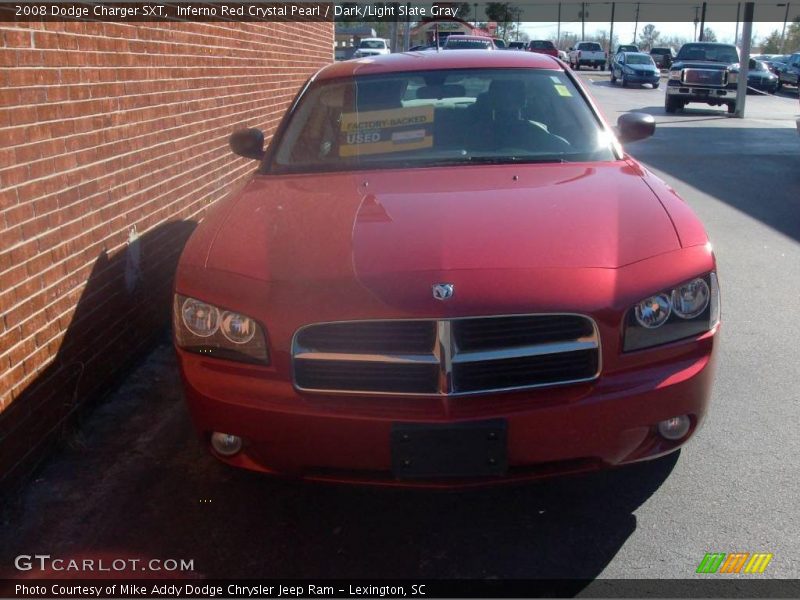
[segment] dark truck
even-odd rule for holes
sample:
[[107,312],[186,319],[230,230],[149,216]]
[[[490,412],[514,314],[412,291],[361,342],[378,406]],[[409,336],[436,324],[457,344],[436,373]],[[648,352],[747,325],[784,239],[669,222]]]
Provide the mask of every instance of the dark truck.
[[734,114],[736,103],[737,75],[739,68],[739,54],[735,45],[708,42],[684,43],[670,68],[665,100],[665,111],[672,114],[691,102],[704,103],[713,106],[727,105],[728,113]]

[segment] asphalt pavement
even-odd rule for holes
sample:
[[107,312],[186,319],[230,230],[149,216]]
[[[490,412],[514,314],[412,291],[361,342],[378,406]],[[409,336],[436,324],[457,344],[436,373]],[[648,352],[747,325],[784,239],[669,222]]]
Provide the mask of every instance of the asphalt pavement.
[[800,577],[800,396],[799,321],[791,317],[800,301],[800,138],[794,124],[800,112],[796,88],[774,96],[748,94],[744,119],[729,118],[725,108],[693,104],[672,116],[663,112],[664,88],[611,86],[606,74],[581,74],[610,122],[629,111],[652,113],[657,123],[654,137],[627,145],[626,150],[675,188],[705,223],[718,260],[723,309],[720,358],[711,411],[703,430],[687,445],[669,478],[635,513],[638,525],[604,571],[603,577],[625,577],[635,573],[655,577],[681,577],[703,552],[770,551],[775,555],[768,569],[770,577]]
[[800,392],[800,318],[800,139],[794,125],[799,106],[794,95],[748,97],[748,119],[730,119],[723,108],[705,110],[699,104],[670,117],[663,112],[663,89],[610,87],[606,73],[581,72],[610,121],[634,109],[654,114],[658,125],[654,138],[628,145],[628,151],[672,185],[704,220],[717,253],[723,297],[722,347],[711,412],[703,430],[679,453],[657,462],[612,471],[521,486],[461,492],[429,492],[367,489],[286,482],[228,468],[210,457],[195,439],[184,406],[173,354],[167,338],[133,374],[72,433],[26,488],[4,498],[0,524],[0,570],[8,570],[17,554],[38,552],[59,556],[126,556],[193,559],[195,573],[205,576],[272,577],[527,578],[532,577],[691,578],[706,552],[769,552],[775,555],[763,577],[800,578]]

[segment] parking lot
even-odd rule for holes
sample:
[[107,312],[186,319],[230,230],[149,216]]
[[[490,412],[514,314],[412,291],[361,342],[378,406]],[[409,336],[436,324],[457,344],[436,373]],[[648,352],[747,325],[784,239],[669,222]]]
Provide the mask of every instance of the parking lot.
[[679,454],[654,464],[516,487],[445,493],[347,488],[280,481],[225,467],[206,453],[194,436],[183,404],[175,360],[167,337],[90,419],[64,442],[69,447],[44,466],[27,488],[6,502],[0,536],[3,566],[18,554],[39,551],[62,556],[130,556],[191,559],[202,576],[250,577],[493,578],[577,577],[582,578],[691,578],[705,552],[773,552],[768,577],[800,578],[800,523],[797,457],[800,452],[798,395],[800,320],[795,318],[800,297],[800,141],[794,124],[800,110],[795,89],[774,96],[748,96],[746,120],[728,118],[724,109],[690,105],[686,111],[666,116],[662,89],[611,87],[607,73],[587,71],[580,73],[611,122],[629,110],[651,113],[658,123],[655,137],[629,145],[627,150],[676,189],[706,223],[717,255],[723,295],[722,347],[711,413],[702,432]]

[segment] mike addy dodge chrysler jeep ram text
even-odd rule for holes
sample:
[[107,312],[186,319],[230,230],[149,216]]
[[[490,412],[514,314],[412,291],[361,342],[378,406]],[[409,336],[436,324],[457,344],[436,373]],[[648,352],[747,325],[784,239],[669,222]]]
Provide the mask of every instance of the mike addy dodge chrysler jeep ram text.
[[341,62],[322,69],[302,89],[265,152],[263,133],[253,129],[234,132],[230,142],[236,153],[261,161],[256,174],[244,188],[220,203],[201,223],[186,246],[177,271],[174,302],[175,340],[190,413],[202,438],[217,457],[233,466],[318,480],[416,486],[483,485],[623,464],[661,456],[680,447],[701,425],[709,401],[720,306],[714,256],[701,223],[676,193],[624,152],[620,144],[653,134],[652,116],[626,113],[612,130],[578,80],[557,59],[540,53],[415,52]]

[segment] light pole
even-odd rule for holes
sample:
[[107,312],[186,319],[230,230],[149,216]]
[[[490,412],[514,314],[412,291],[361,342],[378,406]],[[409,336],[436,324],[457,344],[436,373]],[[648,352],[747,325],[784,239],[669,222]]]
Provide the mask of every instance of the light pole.
[[611,55],[613,51],[613,37],[614,29],[615,7],[615,2],[611,2],[611,19],[610,26],[609,45],[607,59],[607,61],[610,65],[611,61]]
[[557,34],[556,47],[560,49],[560,45],[561,23],[561,2],[558,2],[557,28]]
[[635,21],[635,26],[633,38],[632,43],[636,45],[636,40],[638,29],[639,14],[640,8],[640,3],[637,2],[636,6]]
[[581,3],[581,11],[582,29],[581,40],[585,40],[585,3]]
[[745,2],[742,35],[742,48],[740,66],[738,77],[737,88],[735,118],[744,118],[745,114],[745,105],[746,101],[750,51],[751,51],[752,27],[754,16],[754,2]]
[[473,4],[474,8],[474,26],[477,27],[478,20],[478,4],[477,2]]
[[737,5],[736,27],[734,41],[734,45],[738,45],[739,29],[739,28],[741,4],[740,1]]
[[785,5],[784,3],[777,4],[778,8],[784,6],[786,7],[781,38],[781,52],[785,52],[785,36],[786,28],[788,17],[790,3],[786,1]]
[[702,4],[701,13],[701,18],[699,36],[699,41],[702,42],[705,38],[705,34],[704,34],[706,18],[707,2],[704,1]]
[[695,17],[693,22],[694,24],[694,36],[693,41],[697,42],[697,27],[699,22],[699,18],[698,14],[699,8],[697,5],[695,8]]

